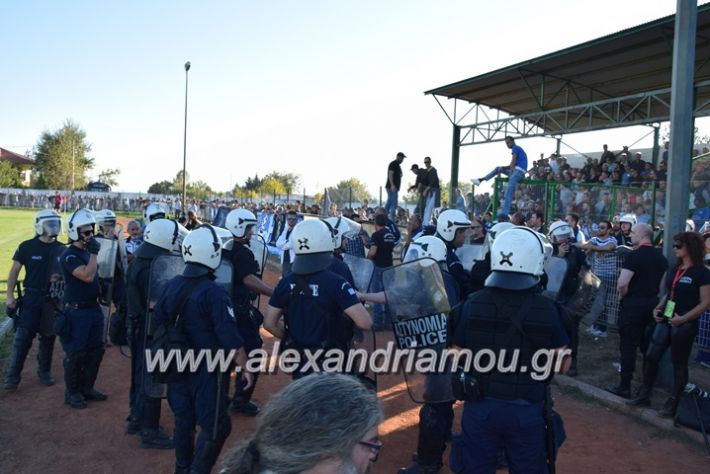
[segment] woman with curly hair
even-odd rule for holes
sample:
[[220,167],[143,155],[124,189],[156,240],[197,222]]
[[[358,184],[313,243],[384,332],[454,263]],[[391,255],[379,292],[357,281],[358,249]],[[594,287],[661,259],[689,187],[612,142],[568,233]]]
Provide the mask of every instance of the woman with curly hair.
[[659,412],[660,416],[671,417],[675,415],[680,396],[688,381],[688,361],[699,326],[699,319],[705,310],[710,307],[710,270],[704,266],[705,247],[701,234],[694,232],[682,232],[673,237],[673,246],[677,262],[676,268],[669,271],[666,277],[665,287],[667,292],[653,311],[654,318],[657,323],[648,349],[644,359],[644,381],[636,398],[630,404],[650,406],[651,391],[658,371],[659,362],[666,350],[670,347],[673,367],[673,386],[671,394]]

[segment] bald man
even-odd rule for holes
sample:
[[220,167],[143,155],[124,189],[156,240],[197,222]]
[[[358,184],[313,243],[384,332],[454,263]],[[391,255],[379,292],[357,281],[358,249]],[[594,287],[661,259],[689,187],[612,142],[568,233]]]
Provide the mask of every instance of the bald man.
[[625,258],[617,285],[621,301],[620,306],[618,324],[620,339],[620,349],[621,369],[619,386],[609,387],[609,391],[624,398],[630,398],[631,382],[635,368],[636,354],[639,348],[642,354],[646,351],[650,338],[653,321],[652,312],[657,303],[664,275],[668,268],[668,264],[660,249],[652,246],[653,229],[647,224],[637,224],[631,227],[630,236],[634,250]]

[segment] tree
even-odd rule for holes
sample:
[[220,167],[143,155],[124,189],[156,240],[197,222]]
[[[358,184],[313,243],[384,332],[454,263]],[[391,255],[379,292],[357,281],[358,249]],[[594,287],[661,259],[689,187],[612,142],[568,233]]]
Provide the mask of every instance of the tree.
[[0,187],[19,187],[23,186],[23,182],[21,176],[19,168],[13,164],[7,161],[0,161]]
[[287,194],[287,188],[284,183],[280,180],[273,177],[268,177],[263,180],[259,189],[262,194]]
[[36,145],[33,153],[35,157],[36,164],[35,168],[39,176],[36,185],[40,188],[65,189],[82,189],[86,184],[86,172],[94,167],[94,160],[87,155],[91,150],[91,145],[86,142],[86,133],[78,125],[68,118],[61,128],[53,132],[44,131]]
[[352,192],[352,202],[355,203],[361,202],[366,199],[371,201],[371,195],[365,184],[356,178],[349,178],[349,179],[338,182],[335,187],[330,189],[331,193],[331,199],[337,203],[341,208],[345,205],[350,205],[351,194]]
[[174,191],[172,190],[173,184],[171,181],[165,180],[152,184],[148,189],[148,193],[155,194],[170,194]]
[[284,189],[284,193],[288,190],[295,190],[299,184],[300,180],[299,176],[293,173],[280,172],[276,171],[272,171],[264,177],[264,181],[273,179],[282,183]]
[[98,181],[102,183],[106,184],[110,186],[117,186],[118,182],[117,178],[120,173],[120,169],[107,169],[98,174]]
[[197,199],[203,199],[215,193],[208,184],[203,181],[198,180],[197,182],[187,184],[187,190],[186,188],[187,197]]

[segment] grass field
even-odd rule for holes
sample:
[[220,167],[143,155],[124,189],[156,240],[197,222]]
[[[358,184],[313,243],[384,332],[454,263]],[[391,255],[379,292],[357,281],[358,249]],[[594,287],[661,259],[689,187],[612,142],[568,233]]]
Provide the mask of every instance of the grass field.
[[[7,285],[7,277],[12,264],[12,257],[19,244],[23,241],[33,237],[34,233],[33,224],[33,220],[37,211],[31,210],[0,209],[0,222],[2,225],[2,232],[0,232],[0,319],[5,318],[5,308]],[[24,271],[22,271],[19,278],[23,278]]]

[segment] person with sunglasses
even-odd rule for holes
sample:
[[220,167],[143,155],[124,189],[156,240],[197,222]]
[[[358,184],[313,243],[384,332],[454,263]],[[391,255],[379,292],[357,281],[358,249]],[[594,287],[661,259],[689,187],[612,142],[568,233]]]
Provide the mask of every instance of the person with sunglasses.
[[104,316],[99,304],[100,285],[98,279],[97,256],[101,246],[95,238],[95,218],[90,210],[81,208],[74,212],[69,218],[67,227],[70,244],[67,250],[59,257],[65,280],[64,309],[68,328],[60,337],[65,353],[64,365],[65,387],[65,403],[76,409],[82,409],[88,407],[86,401],[105,401],[107,396],[94,388],[99,369],[104,353],[104,341],[103,336]]
[[378,436],[378,426],[383,420],[383,415],[375,393],[367,388],[355,378],[347,375],[322,373],[316,374],[293,381],[273,397],[265,407],[257,421],[256,429],[253,435],[228,454],[222,472],[228,474],[285,473],[308,472],[350,474],[365,474],[371,471],[383,446]]
[[[37,212],[34,221],[35,237],[21,243],[12,258],[13,262],[7,281],[6,305],[9,311],[16,311],[22,306],[15,320],[15,332],[9,366],[4,385],[4,390],[16,390],[19,384],[25,360],[30,349],[35,335],[39,333],[38,369],[37,373],[42,384],[49,387],[55,383],[51,373],[51,364],[55,338],[52,328],[52,320],[54,313],[53,304],[48,297],[51,280],[50,261],[65,246],[56,239],[61,230],[61,219],[58,213],[48,209]],[[25,267],[24,292],[22,298],[15,299],[14,291],[18,283],[21,267]]]
[[644,379],[636,397],[630,404],[638,406],[649,406],[653,387],[657,375],[660,359],[670,346],[673,369],[673,385],[671,394],[658,414],[665,417],[674,417],[682,393],[688,381],[688,362],[699,327],[699,318],[710,306],[710,271],[702,264],[705,253],[704,243],[699,233],[690,231],[677,234],[673,238],[673,247],[677,261],[676,268],[667,273],[665,284],[667,293],[654,308],[653,314],[656,324],[650,345],[644,359]]

